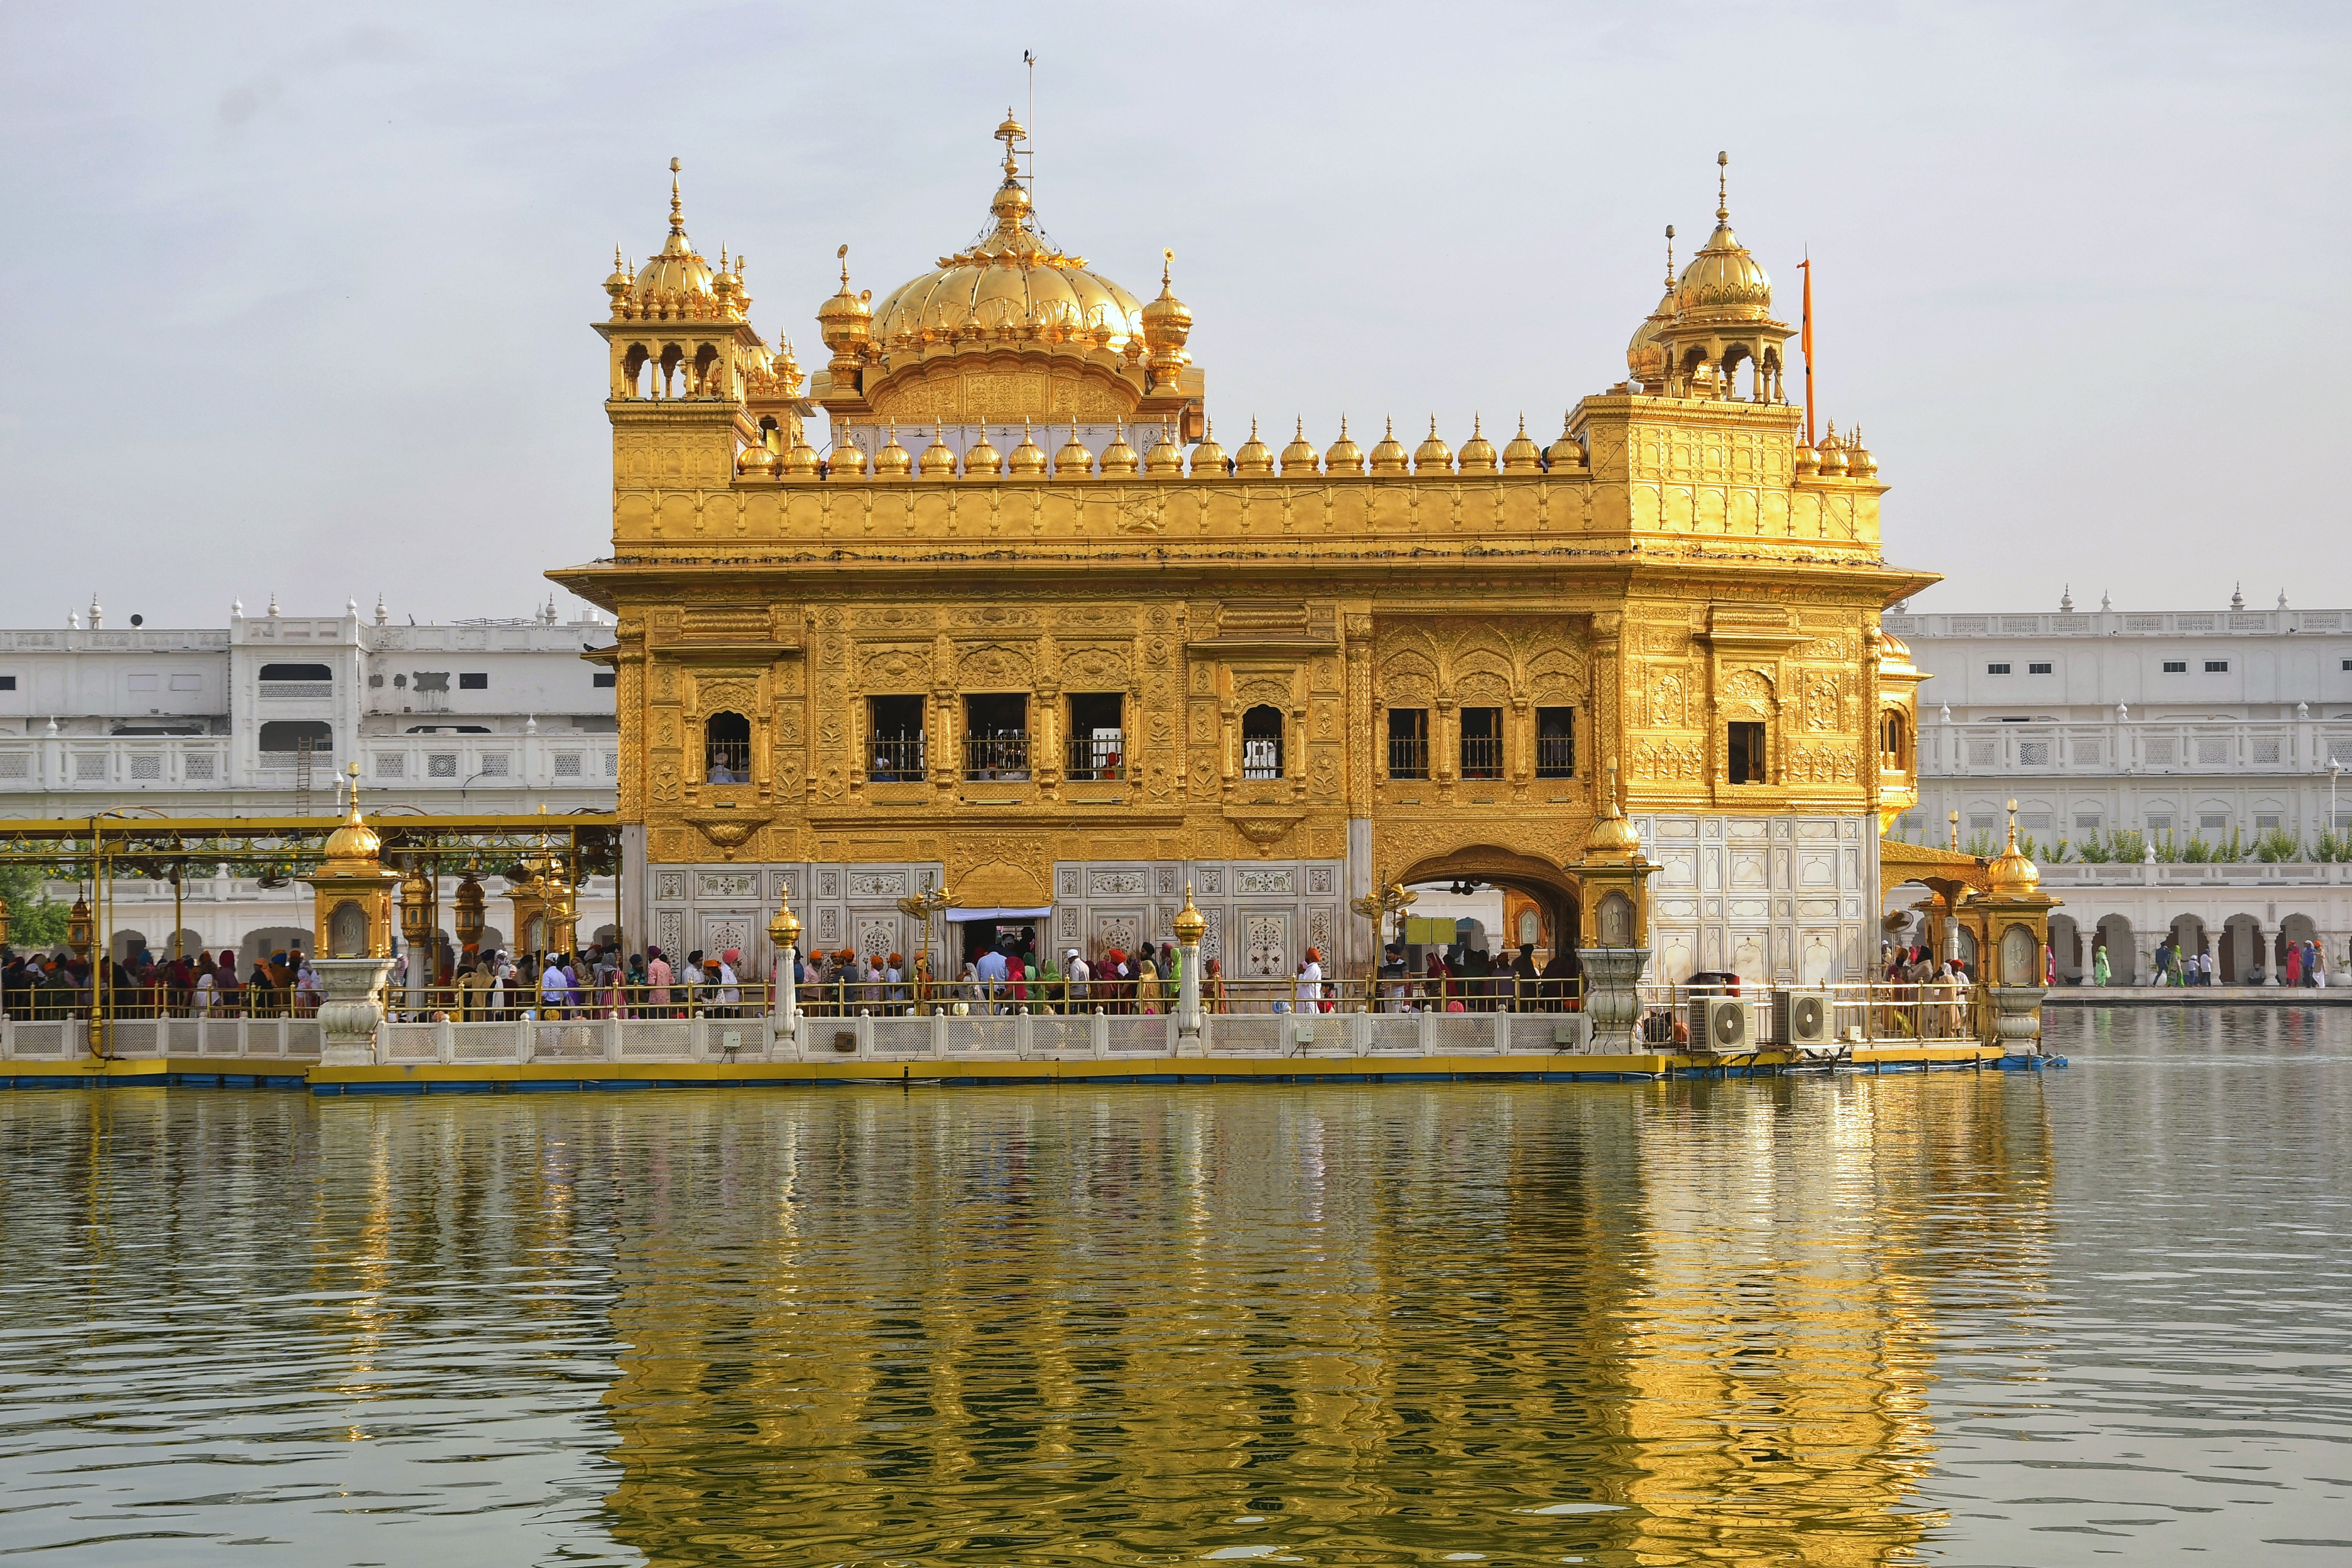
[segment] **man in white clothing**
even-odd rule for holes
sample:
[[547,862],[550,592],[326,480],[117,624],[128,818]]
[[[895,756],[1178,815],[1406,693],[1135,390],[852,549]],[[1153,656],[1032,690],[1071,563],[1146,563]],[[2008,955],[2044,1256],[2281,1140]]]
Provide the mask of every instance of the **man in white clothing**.
[[1000,994],[1009,981],[1009,965],[1002,950],[992,948],[976,962],[975,977],[981,986],[982,999],[992,1005]]

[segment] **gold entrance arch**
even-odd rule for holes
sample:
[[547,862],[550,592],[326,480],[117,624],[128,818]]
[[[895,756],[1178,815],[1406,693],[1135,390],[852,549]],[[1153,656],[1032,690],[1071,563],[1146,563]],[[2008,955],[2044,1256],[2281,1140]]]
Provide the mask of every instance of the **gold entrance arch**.
[[[1535,901],[1543,913],[1547,935],[1553,945],[1580,946],[1580,888],[1572,875],[1545,859],[1495,845],[1473,844],[1419,859],[1382,879],[1409,886],[1468,879],[1522,893]],[[1496,933],[1506,949],[1515,945],[1516,932]]]

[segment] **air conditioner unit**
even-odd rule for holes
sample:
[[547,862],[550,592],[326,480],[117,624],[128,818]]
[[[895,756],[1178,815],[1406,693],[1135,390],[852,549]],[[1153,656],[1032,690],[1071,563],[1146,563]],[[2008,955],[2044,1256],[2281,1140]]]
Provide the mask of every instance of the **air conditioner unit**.
[[1773,1043],[1799,1049],[1824,1049],[1832,1045],[1833,1017],[1831,994],[1825,988],[1802,988],[1776,991],[1773,1002]]
[[1689,1049],[1695,1053],[1738,1054],[1753,1051],[1757,1047],[1748,1003],[1727,996],[1702,996],[1689,1002]]

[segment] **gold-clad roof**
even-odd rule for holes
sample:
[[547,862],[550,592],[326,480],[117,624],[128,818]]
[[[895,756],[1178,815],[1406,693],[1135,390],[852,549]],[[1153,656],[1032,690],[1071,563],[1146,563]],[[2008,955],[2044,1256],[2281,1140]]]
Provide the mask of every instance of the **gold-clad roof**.
[[1990,891],[1997,896],[2031,895],[2038,890],[2039,872],[2032,861],[2021,851],[2018,845],[2016,818],[2017,804],[2012,798],[2008,804],[2009,819],[2006,847],[2002,854],[1993,858],[1987,867],[1986,879]]
[[1592,821],[1586,840],[1586,858],[1623,860],[1632,858],[1640,848],[1639,834],[1632,823],[1622,816],[1618,802],[1617,763],[1613,760],[1608,764],[1600,813]]
[[365,862],[364,869],[373,871],[380,869],[381,837],[364,823],[355,794],[345,822],[329,837],[323,847],[323,858],[330,872],[350,869],[352,862]]
[[1771,281],[1762,267],[1739,241],[1729,225],[1724,172],[1728,155],[1718,153],[1719,181],[1717,224],[1706,244],[1685,268],[1675,291],[1675,307],[1685,315],[1717,321],[1762,320],[1769,317],[1771,304]]
[[1416,472],[1450,472],[1454,459],[1453,450],[1438,435],[1435,417],[1432,415],[1429,434],[1414,451],[1413,460]]
[[705,313],[704,304],[716,305],[719,294],[714,269],[696,249],[685,233],[679,184],[680,161],[671,159],[673,181],[669,230],[661,249],[635,271],[629,289],[640,314],[692,317]]
[[1010,118],[995,133],[1006,142],[1003,179],[990,204],[992,226],[971,245],[892,291],[873,312],[873,341],[885,351],[963,335],[975,330],[1009,337],[1098,347],[1118,354],[1143,346],[1145,307],[1126,289],[1090,268],[1086,258],[1068,255],[1052,247],[1034,227],[1031,197],[1019,174],[1013,144],[1026,134]]

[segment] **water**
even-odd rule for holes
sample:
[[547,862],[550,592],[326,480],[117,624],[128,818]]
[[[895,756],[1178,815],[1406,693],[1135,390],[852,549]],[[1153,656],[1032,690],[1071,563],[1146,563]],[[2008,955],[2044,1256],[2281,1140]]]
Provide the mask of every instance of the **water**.
[[2352,1542],[2347,1136],[2352,1130],[2352,1011],[2063,1011],[2050,1025],[2072,1071],[1677,1085],[758,1091],[326,1101],[278,1091],[0,1092],[0,1551],[47,1563],[2062,1563],[2226,1553],[2245,1563],[2342,1561]]

